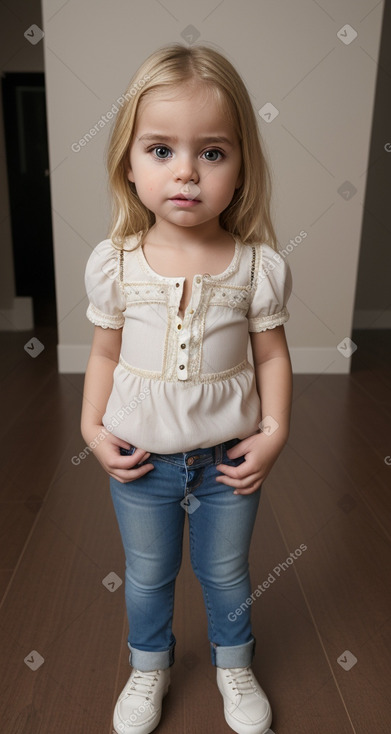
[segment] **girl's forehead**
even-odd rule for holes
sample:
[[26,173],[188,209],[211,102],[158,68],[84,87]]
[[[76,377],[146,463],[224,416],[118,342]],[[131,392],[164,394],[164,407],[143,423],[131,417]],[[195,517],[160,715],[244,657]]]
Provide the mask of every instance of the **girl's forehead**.
[[176,102],[199,106],[210,105],[223,112],[226,105],[220,90],[216,89],[211,89],[208,85],[194,84],[185,84],[171,88],[164,89],[158,88],[150,90],[141,98],[138,106],[140,112],[147,108],[152,109],[155,104]]
[[233,121],[232,111],[220,90],[214,90],[206,85],[188,85],[184,84],[174,89],[158,89],[150,91],[140,99],[137,111],[137,126],[148,121],[152,122],[157,114],[158,121],[162,121],[164,117],[171,118],[174,114],[174,120],[178,114],[185,114],[189,119],[193,118],[205,122],[209,120],[222,125],[232,127]]
[[216,134],[225,135],[239,142],[242,138],[242,134],[238,112],[233,101],[219,85],[196,79],[191,79],[178,84],[166,86],[159,85],[145,90],[138,101],[136,116],[133,127],[132,137],[133,141],[145,133],[159,132],[170,134],[180,126],[183,133],[183,127],[189,132],[193,130],[204,130],[206,134]]

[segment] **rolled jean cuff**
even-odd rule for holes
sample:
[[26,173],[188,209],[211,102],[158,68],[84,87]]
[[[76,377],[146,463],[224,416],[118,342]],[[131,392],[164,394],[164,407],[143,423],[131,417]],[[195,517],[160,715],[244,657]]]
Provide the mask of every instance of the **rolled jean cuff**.
[[218,667],[224,668],[247,667],[251,665],[255,652],[256,641],[254,637],[249,642],[241,645],[233,646],[221,646],[211,643],[211,654],[212,664]]
[[129,662],[132,667],[142,671],[161,670],[166,669],[172,666],[175,660],[175,643],[172,644],[168,650],[162,651],[146,651],[135,648],[128,643],[128,646],[130,651]]

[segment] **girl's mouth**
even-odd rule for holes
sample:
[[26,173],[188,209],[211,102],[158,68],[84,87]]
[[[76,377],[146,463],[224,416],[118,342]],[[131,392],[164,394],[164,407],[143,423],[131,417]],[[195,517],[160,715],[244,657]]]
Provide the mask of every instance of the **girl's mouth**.
[[190,208],[196,206],[201,201],[194,199],[187,199],[183,198],[182,200],[181,198],[177,199],[173,198],[169,200],[171,201],[177,206],[184,208]]

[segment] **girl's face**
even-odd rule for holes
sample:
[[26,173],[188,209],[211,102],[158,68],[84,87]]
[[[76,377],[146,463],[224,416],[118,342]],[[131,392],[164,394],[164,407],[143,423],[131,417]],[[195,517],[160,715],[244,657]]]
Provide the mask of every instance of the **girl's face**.
[[[214,98],[207,90],[197,87],[190,90],[183,85],[180,98],[169,93],[154,93],[152,98],[142,100],[138,112],[134,134],[129,156],[128,179],[135,184],[138,196],[144,205],[155,214],[157,225],[162,219],[175,227],[198,228],[207,222],[216,224],[216,229],[220,228],[219,215],[230,203],[237,187],[241,185],[243,178],[240,172],[242,161],[240,142],[232,126]],[[182,203],[174,198],[178,194],[188,198]]]

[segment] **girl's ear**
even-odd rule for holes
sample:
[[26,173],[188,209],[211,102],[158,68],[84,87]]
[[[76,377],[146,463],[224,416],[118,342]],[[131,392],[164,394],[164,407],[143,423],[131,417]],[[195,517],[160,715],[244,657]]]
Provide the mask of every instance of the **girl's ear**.
[[131,167],[128,165],[126,172],[127,177],[129,181],[134,182],[134,176]]

